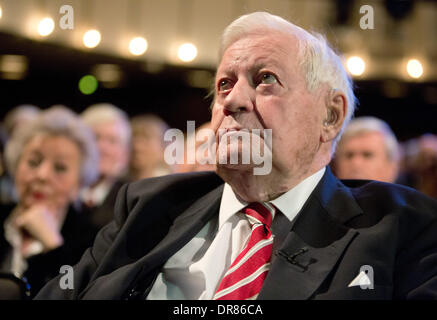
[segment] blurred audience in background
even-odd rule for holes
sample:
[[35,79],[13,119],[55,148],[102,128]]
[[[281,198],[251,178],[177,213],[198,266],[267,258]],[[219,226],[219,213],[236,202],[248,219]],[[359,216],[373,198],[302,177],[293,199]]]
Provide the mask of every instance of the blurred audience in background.
[[82,118],[92,129],[96,137],[98,149],[100,157],[99,164],[99,177],[96,183],[88,187],[81,190],[80,196],[84,205],[84,210],[92,223],[97,227],[100,228],[112,221],[116,196],[120,187],[127,181],[127,173],[131,148],[131,129],[129,119],[126,113],[114,105],[107,103],[101,103],[90,106],[81,114]]
[[386,182],[394,183],[397,179],[399,171],[400,151],[398,142],[393,132],[387,123],[375,117],[360,117],[352,120],[346,128],[342,137],[338,144],[333,163],[333,168],[336,175],[341,179],[352,179],[375,180]]
[[62,106],[54,106],[36,116],[25,125],[15,129],[6,146],[5,153],[6,164],[14,179],[18,195],[18,203],[14,205],[1,205],[0,214],[0,298],[22,298],[25,289],[21,280],[24,275],[30,285],[30,296],[34,296],[46,282],[59,274],[61,265],[73,265],[78,262],[85,249],[92,244],[96,231],[77,211],[73,204],[77,199],[80,188],[90,185],[97,179],[98,152],[93,133],[75,113]]
[[5,129],[3,123],[0,126],[0,204],[7,204],[12,203],[17,201],[17,197],[16,192],[14,185],[13,180],[6,167],[4,157],[4,151],[8,136]]
[[[169,126],[159,117],[152,114],[143,114],[129,119],[125,112],[108,102],[89,106],[80,116],[63,106],[55,106],[43,111],[36,107],[27,105],[18,107],[7,114],[0,129],[0,150],[2,154],[0,188],[0,299],[22,298],[26,288],[26,277],[31,287],[30,296],[34,295],[47,281],[58,274],[60,266],[75,264],[87,247],[91,245],[97,231],[112,220],[117,192],[125,182],[179,172],[214,170],[216,165],[187,162],[187,143],[194,145],[196,152],[204,152],[199,148],[206,143],[206,135],[201,134],[201,129],[209,129],[210,123],[206,122],[184,140],[184,164],[169,166],[164,160],[164,152],[168,142],[164,142],[164,135]],[[388,124],[374,117],[359,117],[350,122],[339,143],[332,166],[337,176],[342,179],[370,179],[405,184],[437,199],[437,136],[429,134],[399,144]]]
[[169,127],[162,119],[155,115],[151,114],[145,114],[143,115],[136,116],[131,119],[132,135],[132,149],[129,172],[129,178],[132,180],[137,180],[164,175],[172,173],[172,169],[164,160],[164,152],[166,144],[164,140],[164,134]]
[[14,131],[21,127],[25,126],[32,120],[37,117],[41,110],[36,106],[27,104],[23,104],[14,108],[6,114],[0,131],[1,149],[1,160],[0,189],[0,204],[9,204],[17,201],[17,195],[11,175],[7,170],[4,165],[3,151],[8,139],[12,136]]
[[404,153],[405,155],[401,164],[401,169],[406,178],[406,184],[432,197],[437,198],[437,136],[432,134],[425,134],[415,139],[412,139],[404,143]]
[[39,107],[32,105],[28,104],[24,104],[18,106],[14,108],[6,114],[3,123],[6,130],[8,137],[12,136],[14,130],[20,127],[24,126],[37,117],[41,111]]

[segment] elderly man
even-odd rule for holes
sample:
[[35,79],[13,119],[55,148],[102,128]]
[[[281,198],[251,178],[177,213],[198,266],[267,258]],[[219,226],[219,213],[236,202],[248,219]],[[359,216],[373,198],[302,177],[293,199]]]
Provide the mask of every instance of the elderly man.
[[[74,290],[60,291],[57,278],[39,293],[39,298],[105,299],[370,299],[413,298],[437,298],[437,203],[410,189],[373,182],[351,188],[344,185],[332,175],[328,167],[336,140],[353,111],[354,99],[350,82],[338,58],[321,37],[316,37],[277,16],[266,13],[254,13],[237,18],[224,32],[216,78],[215,95],[211,124],[217,134],[217,151],[217,175],[212,172],[191,173],[147,180],[123,186],[118,196],[115,221],[103,229],[97,237],[94,245],[74,268]],[[235,153],[243,155],[255,140],[266,140],[260,143],[265,153],[271,153],[272,165],[269,174],[254,174],[254,167],[261,165],[255,161],[226,161]],[[240,131],[253,132],[250,140],[226,141]],[[263,130],[272,129],[271,143]]]
[[394,134],[386,122],[373,117],[361,117],[352,120],[346,128],[338,145],[334,162],[336,175],[341,179],[358,179],[375,180],[394,183],[398,175],[399,169],[400,154],[398,142]]

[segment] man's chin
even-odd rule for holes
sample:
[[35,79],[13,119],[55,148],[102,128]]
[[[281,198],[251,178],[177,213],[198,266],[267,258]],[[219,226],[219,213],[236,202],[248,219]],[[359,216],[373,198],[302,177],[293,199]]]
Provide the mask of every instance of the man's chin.
[[270,175],[272,167],[271,156],[268,160],[270,159],[270,161],[264,161],[260,163],[262,164],[257,164],[251,161],[243,161],[239,154],[238,161],[230,161],[229,155],[227,158],[223,157],[217,157],[217,170],[227,171],[231,172],[235,174],[243,174],[248,175],[246,174],[257,175]]

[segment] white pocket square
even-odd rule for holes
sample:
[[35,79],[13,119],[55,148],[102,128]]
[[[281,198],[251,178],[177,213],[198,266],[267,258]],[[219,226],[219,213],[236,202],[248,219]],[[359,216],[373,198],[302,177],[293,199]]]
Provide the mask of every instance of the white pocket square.
[[363,271],[361,271],[352,281],[348,286],[348,287],[359,286],[368,286],[373,284],[367,274]]

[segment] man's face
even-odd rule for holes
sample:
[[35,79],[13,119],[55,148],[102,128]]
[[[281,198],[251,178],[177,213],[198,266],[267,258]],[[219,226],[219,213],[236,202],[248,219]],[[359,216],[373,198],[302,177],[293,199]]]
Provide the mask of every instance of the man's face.
[[93,126],[93,130],[96,136],[100,157],[99,167],[100,169],[100,174],[105,177],[115,178],[120,176],[127,165],[129,157],[129,148],[123,138],[125,133],[123,125],[118,121],[112,121],[99,124]]
[[153,168],[159,165],[163,160],[164,149],[162,142],[162,130],[159,126],[151,122],[147,124],[147,127],[141,128],[143,130],[134,130],[132,137],[132,150],[131,163],[132,167],[137,170],[148,169]]
[[382,134],[378,132],[367,132],[346,139],[340,142],[335,159],[335,165],[337,176],[341,179],[356,179],[375,180],[387,182],[392,182],[396,179],[397,169],[395,162],[389,159]]
[[[211,125],[217,136],[217,155],[220,142],[219,129],[260,129],[262,138],[262,129],[272,129],[272,170],[288,177],[297,178],[305,174],[309,168],[319,147],[323,118],[326,109],[319,95],[308,92],[305,79],[297,57],[297,40],[292,36],[276,32],[262,35],[254,34],[247,36],[235,42],[227,48],[218,67],[215,84],[216,97],[213,109]],[[252,170],[251,166],[229,164],[218,164],[218,173],[231,174],[236,171]]]

